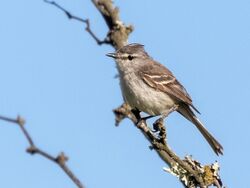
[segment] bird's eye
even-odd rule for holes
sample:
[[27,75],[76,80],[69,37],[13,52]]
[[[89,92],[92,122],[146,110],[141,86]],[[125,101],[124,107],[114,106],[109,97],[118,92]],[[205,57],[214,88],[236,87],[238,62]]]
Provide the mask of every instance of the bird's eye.
[[131,61],[134,57],[130,55],[128,55],[128,59]]

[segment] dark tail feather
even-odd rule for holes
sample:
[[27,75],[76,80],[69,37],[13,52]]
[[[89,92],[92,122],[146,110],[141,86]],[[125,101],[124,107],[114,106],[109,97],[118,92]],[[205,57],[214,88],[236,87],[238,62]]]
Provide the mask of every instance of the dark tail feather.
[[217,155],[221,154],[222,156],[223,154],[223,148],[221,144],[210,134],[198,119],[188,105],[184,104],[183,104],[179,106],[178,111],[181,114],[190,121],[194,124],[195,124],[198,129],[205,138],[212,148]]

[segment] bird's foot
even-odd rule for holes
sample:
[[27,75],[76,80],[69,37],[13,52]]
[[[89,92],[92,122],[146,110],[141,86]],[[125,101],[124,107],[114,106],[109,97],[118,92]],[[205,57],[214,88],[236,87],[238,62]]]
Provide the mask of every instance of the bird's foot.
[[158,119],[153,123],[153,128],[155,132],[157,132],[161,130],[163,124],[164,124],[163,120],[164,121],[162,117]]
[[164,144],[166,144],[166,139],[165,141],[166,137],[166,129],[164,125],[164,120],[162,117],[158,119],[153,123],[153,126],[154,132],[158,132],[159,140]]

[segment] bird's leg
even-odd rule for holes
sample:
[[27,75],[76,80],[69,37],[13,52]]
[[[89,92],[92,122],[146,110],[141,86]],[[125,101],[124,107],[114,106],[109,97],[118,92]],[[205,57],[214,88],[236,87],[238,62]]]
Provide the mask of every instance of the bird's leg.
[[165,114],[161,115],[163,116],[161,117],[154,122],[153,125],[154,132],[160,132],[158,133],[160,141],[164,144],[166,144],[166,127],[164,125],[164,119],[172,112],[178,109],[178,105],[175,105],[167,111],[163,113]]
[[131,109],[132,114],[135,116],[138,121],[141,119],[140,112],[136,107],[135,109]]
[[153,127],[155,131],[156,132],[160,131],[158,127],[158,124],[163,124],[165,118],[172,112],[178,109],[178,105],[175,105],[172,107],[167,111],[163,113],[162,117],[161,117],[155,121],[155,124],[154,122]]
[[174,104],[172,107],[165,112],[163,114],[161,118],[164,119],[171,113],[177,110],[179,106],[178,104]]
[[131,110],[132,114],[136,117],[137,121],[136,125],[138,126],[139,125],[144,121],[145,121],[140,115],[140,111],[136,108]]
[[143,122],[141,121],[146,121],[146,120],[151,118],[155,116],[154,115],[150,115],[145,117],[141,117],[140,115],[140,111],[137,109],[132,109],[131,112],[133,113],[137,120],[137,125],[141,123]]
[[154,115],[148,115],[150,116],[142,117],[141,119],[146,121],[148,119],[155,117]]

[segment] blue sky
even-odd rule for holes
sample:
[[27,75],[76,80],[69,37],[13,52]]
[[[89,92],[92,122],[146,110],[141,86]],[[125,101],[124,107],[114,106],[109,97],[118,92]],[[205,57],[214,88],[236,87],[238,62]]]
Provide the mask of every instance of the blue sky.
[[[159,158],[155,152],[148,149],[149,144],[129,120],[124,120],[119,128],[115,127],[112,109],[120,105],[122,101],[118,80],[114,78],[116,74],[115,63],[104,55],[114,50],[109,46],[97,46],[91,37],[86,33],[82,24],[67,20],[64,14],[41,0],[32,0],[14,1],[10,0],[0,2],[0,83],[1,87],[0,98],[0,114],[13,117],[20,113],[26,120],[26,125],[37,145],[55,155],[63,150],[70,158],[68,164],[88,188],[105,187],[125,188],[130,187],[182,187],[175,178],[161,170],[165,165]],[[175,112],[167,119],[168,142],[178,155],[192,154],[194,158],[204,163],[211,163],[218,159],[221,166],[221,177],[227,187],[247,187],[249,178],[250,136],[249,116],[250,74],[250,2],[246,0],[174,1],[126,1],[116,0],[115,4],[120,7],[122,21],[135,25],[135,30],[129,38],[129,42],[138,42],[144,44],[147,51],[155,59],[168,67],[183,84],[193,98],[194,104],[202,114],[198,116],[209,130],[224,146],[224,156],[217,157],[193,125]],[[54,187],[75,187],[72,183],[57,166],[38,156],[31,156],[25,153],[27,142],[16,126],[5,122],[0,122],[0,146],[1,150],[0,163],[0,187],[14,188],[19,187],[33,188]],[[88,0],[74,1],[60,0],[56,1],[80,17],[90,19],[92,28],[100,38],[105,36],[107,29],[102,18],[93,5]]]

